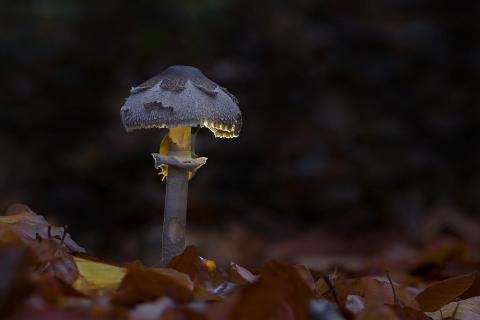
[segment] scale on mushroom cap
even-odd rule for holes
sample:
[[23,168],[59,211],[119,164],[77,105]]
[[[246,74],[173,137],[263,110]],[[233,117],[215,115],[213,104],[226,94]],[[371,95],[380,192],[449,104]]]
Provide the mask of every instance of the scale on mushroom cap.
[[171,66],[158,75],[131,89],[130,95],[121,109],[122,122],[128,132],[139,129],[162,128],[169,128],[168,132],[161,142],[159,153],[152,153],[156,168],[161,170],[162,180],[166,179],[166,187],[164,220],[162,240],[162,262],[166,263],[173,257],[181,253],[185,247],[185,234],[188,182],[199,168],[206,163],[207,157],[197,157],[194,152],[194,136],[191,132],[191,127],[207,127],[217,138],[233,138],[238,137],[242,124],[241,112],[238,105],[238,100],[224,88],[211,81],[199,69],[189,66]]

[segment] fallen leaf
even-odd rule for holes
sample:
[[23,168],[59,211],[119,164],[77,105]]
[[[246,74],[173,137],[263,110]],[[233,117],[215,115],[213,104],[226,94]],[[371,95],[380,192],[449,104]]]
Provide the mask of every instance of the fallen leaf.
[[302,265],[296,264],[298,265],[294,265],[294,267],[300,277],[304,280],[305,283],[313,293],[316,288],[315,281],[309,269]]
[[38,263],[35,269],[36,272],[45,273],[49,274],[60,279],[66,283],[71,284],[78,278],[79,274],[78,269],[71,254],[68,253],[66,248],[62,244],[52,240],[53,239],[44,239],[38,238],[38,242],[32,242],[30,246],[36,255]]
[[437,282],[429,286],[415,297],[423,311],[433,312],[439,310],[441,307],[457,298],[469,289],[472,285],[477,277],[477,273],[476,272],[465,275],[451,278]]
[[0,216],[0,235],[8,231],[12,231],[16,233],[20,236],[24,243],[28,244],[37,241],[38,235],[43,239],[51,238],[60,243],[62,238],[65,239],[61,242],[69,251],[71,253],[79,252],[83,254],[86,250],[73,241],[68,233],[65,233],[65,228],[52,226],[46,221],[44,217],[35,213],[26,205],[15,204],[5,211],[10,215]]
[[284,298],[291,307],[296,319],[299,320],[304,319],[308,319],[308,309],[310,300],[313,298],[313,291],[310,287],[300,275],[295,267],[290,266],[286,264],[275,261],[270,261],[265,264],[261,271],[261,275],[265,280],[278,285],[283,294]]
[[194,246],[187,246],[183,253],[175,257],[167,264],[167,268],[170,268],[186,274],[192,279],[196,286],[201,286],[209,290],[213,290],[222,284],[225,280],[219,272],[216,267],[209,263],[210,260],[202,259],[198,254],[197,248]]
[[[391,304],[395,304],[392,287],[387,280],[382,280],[371,277],[362,277],[360,278],[347,279],[339,278],[335,283],[335,288],[340,301],[343,305],[345,303],[348,295],[357,295],[364,298],[366,305],[372,304],[376,305]],[[394,284],[397,301],[404,306],[409,306],[414,308],[418,307],[415,298],[407,292],[406,288],[402,286]]]
[[401,320],[429,320],[429,319],[425,314],[424,312],[408,307],[397,305],[389,305],[389,306]]
[[133,262],[126,265],[127,273],[118,288],[113,294],[111,299],[112,303],[120,305],[131,306],[139,303],[156,300],[160,297],[167,296],[180,303],[190,301],[193,297],[194,284],[188,276],[175,270],[167,268],[145,268],[138,262]]
[[439,310],[435,312],[426,312],[427,315],[435,320],[441,320],[455,317],[453,318],[456,320],[476,320],[480,319],[480,296],[477,296],[464,300],[452,302],[444,306]]
[[319,298],[322,297],[327,294],[330,293],[330,289],[329,287],[323,278],[319,278],[315,283],[314,294],[315,292],[315,297]]
[[73,288],[87,295],[94,295],[102,292],[106,290],[116,290],[127,272],[126,268],[123,268],[108,264],[77,257],[73,257],[75,263],[78,269],[79,275],[75,282],[72,285]]
[[34,259],[27,248],[19,246],[15,247],[0,247],[0,318],[14,310],[33,289],[33,285],[29,273],[34,264]]

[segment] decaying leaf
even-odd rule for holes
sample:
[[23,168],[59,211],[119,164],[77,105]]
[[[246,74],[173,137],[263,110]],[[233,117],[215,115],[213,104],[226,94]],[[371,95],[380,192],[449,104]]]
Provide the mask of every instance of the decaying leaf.
[[0,216],[0,235],[8,231],[12,231],[20,235],[21,239],[27,244],[37,241],[37,238],[47,239],[51,238],[60,243],[63,236],[63,241],[62,243],[68,250],[71,253],[79,252],[83,254],[86,250],[73,241],[68,233],[65,233],[65,228],[50,226],[44,217],[33,212],[27,205],[15,204],[8,208],[6,212],[9,215]]
[[62,242],[58,243],[51,238],[49,239],[42,239],[39,236],[36,242],[29,244],[35,253],[38,261],[35,271],[41,273],[46,273],[59,278],[66,283],[71,284],[78,278],[79,274],[78,269],[74,261],[73,256],[68,253],[66,248],[63,246]]
[[429,320],[429,319],[425,314],[424,312],[408,307],[397,305],[390,305],[388,306],[392,309],[399,319],[404,320]]
[[193,297],[194,284],[190,278],[185,274],[169,268],[145,268],[138,262],[134,262],[126,265],[127,273],[118,288],[113,294],[111,300],[114,304],[130,306],[140,303],[154,300],[165,296],[169,297],[178,302],[185,302],[190,301]]
[[33,289],[33,285],[29,273],[29,269],[34,265],[34,259],[28,250],[23,247],[0,247],[0,318],[2,318],[16,308],[22,301]]
[[464,300],[452,302],[444,306],[439,310],[435,312],[426,312],[427,315],[435,320],[439,320],[450,319],[454,318],[456,320],[476,320],[480,319],[480,296],[477,296]]
[[434,283],[418,294],[415,298],[418,302],[422,310],[430,312],[436,311],[446,304],[452,301],[461,295],[469,289],[475,281],[477,274],[476,272],[465,275],[451,278]]
[[97,294],[107,290],[116,290],[127,272],[126,268],[123,268],[108,264],[94,261],[78,257],[73,257],[74,261],[79,271],[79,276],[73,284],[73,288],[87,295]]
[[210,290],[214,290],[223,284],[225,281],[224,277],[220,274],[215,265],[209,264],[208,261],[199,257],[198,252],[195,246],[188,246],[183,253],[175,257],[168,263],[167,268],[170,268],[186,274],[190,277],[196,286],[200,286]]
[[[335,283],[335,288],[342,305],[346,302],[348,295],[357,295],[364,298],[366,305],[375,304],[373,305],[384,304],[395,304],[392,288],[390,284],[387,280],[382,280],[371,277],[360,277],[362,278],[347,279],[339,278]],[[417,308],[417,303],[412,295],[408,293],[404,287],[395,284],[395,292],[398,302],[403,306],[407,306]]]

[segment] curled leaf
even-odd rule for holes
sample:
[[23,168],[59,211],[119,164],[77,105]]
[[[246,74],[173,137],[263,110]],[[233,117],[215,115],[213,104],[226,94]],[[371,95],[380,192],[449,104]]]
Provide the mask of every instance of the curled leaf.
[[69,234],[65,232],[65,228],[52,226],[47,222],[43,216],[37,214],[25,205],[16,204],[7,209],[8,215],[0,216],[0,235],[8,231],[11,231],[19,235],[24,243],[29,244],[35,241],[40,237],[43,239],[51,239],[59,243],[66,247],[70,253],[81,252],[79,253],[84,253],[85,249],[79,246],[76,242],[72,240]]

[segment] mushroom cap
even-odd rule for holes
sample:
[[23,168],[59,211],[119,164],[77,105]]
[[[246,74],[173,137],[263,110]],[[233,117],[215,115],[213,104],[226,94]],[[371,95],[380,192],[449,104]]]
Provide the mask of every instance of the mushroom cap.
[[185,127],[204,126],[211,130],[216,137],[231,138],[239,136],[242,124],[242,119],[237,98],[222,87],[210,80],[197,68],[189,66],[176,65],[168,68],[158,75],[131,89],[130,95],[121,109],[122,122],[128,132],[139,129]]

